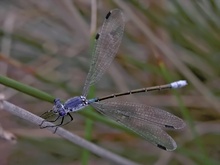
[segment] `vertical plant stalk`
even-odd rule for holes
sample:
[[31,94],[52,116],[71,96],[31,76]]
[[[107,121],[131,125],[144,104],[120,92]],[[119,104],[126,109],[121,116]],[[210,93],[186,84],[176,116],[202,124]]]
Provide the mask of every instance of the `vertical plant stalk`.
[[[90,41],[91,45],[90,50],[94,48],[94,35],[96,30],[97,14],[97,4],[96,0],[92,0],[91,3],[91,22],[90,31],[91,37]],[[91,119],[87,118],[85,122],[86,122],[85,131],[85,136],[86,140],[90,141],[92,137],[93,123],[93,121]],[[89,161],[90,153],[88,150],[84,149],[82,155],[82,165],[87,165]],[[90,90],[89,96],[90,98],[94,98],[95,96],[95,87],[91,87]],[[89,109],[90,110],[92,111],[92,109],[90,106]],[[91,50],[90,52],[92,52]]]

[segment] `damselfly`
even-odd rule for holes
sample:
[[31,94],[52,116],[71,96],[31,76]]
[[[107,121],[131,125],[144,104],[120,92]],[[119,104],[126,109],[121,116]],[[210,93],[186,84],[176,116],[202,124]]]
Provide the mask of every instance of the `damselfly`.
[[[52,122],[56,122],[58,119],[62,119],[60,123],[53,126],[45,126],[43,121],[40,128],[51,127],[57,127],[68,123],[73,120],[73,118],[70,113],[78,111],[90,105],[99,112],[104,115],[123,125],[158,147],[170,151],[176,149],[176,143],[162,128],[174,129],[172,130],[184,128],[185,124],[183,120],[172,114],[163,110],[138,103],[122,102],[112,102],[108,100],[113,98],[137,93],[174,88],[174,89],[183,87],[188,83],[184,80],[177,81],[169,84],[145,88],[133,90],[125,92],[112,94],[104,97],[100,97],[89,99],[87,97],[89,87],[98,81],[112,62],[117,52],[123,36],[125,21],[122,11],[118,9],[114,9],[107,14],[106,16],[100,32],[95,36],[96,42],[93,53],[89,72],[87,76],[83,90],[82,95],[68,99],[65,103],[61,103],[60,99],[56,98],[54,101],[53,109],[44,113],[43,116],[58,115]],[[64,124],[64,117],[69,116],[70,120]]]

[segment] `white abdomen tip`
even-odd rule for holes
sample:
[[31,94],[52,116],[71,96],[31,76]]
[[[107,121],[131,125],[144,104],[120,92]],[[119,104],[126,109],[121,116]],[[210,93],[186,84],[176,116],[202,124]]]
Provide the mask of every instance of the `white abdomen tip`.
[[171,87],[175,89],[180,88],[181,88],[187,85],[187,81],[185,80],[178,80],[180,81],[173,82],[171,83]]

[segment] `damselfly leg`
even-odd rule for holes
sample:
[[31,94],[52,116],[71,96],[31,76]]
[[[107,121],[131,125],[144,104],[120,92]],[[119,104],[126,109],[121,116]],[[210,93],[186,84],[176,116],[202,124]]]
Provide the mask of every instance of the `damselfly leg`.
[[[69,116],[70,120],[64,123],[64,117],[66,116],[60,117],[62,116],[58,116],[53,120],[48,121],[50,120],[43,120],[43,121],[40,125],[40,127],[41,129],[51,127],[57,127],[62,126],[66,125],[72,121],[73,121],[73,118],[70,113],[67,113],[67,116]],[[61,122],[58,124],[54,125],[50,125],[42,126],[44,122],[53,122],[51,123],[58,121],[61,117]],[[57,129],[58,128],[56,128],[54,132],[55,133]],[[50,116],[52,116],[51,114]]]

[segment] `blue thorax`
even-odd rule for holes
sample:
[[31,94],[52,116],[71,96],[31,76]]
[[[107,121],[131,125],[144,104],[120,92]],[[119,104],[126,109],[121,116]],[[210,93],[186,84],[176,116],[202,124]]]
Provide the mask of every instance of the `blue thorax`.
[[54,101],[54,103],[53,112],[60,115],[60,116],[64,116],[68,114],[66,113],[73,112],[77,111],[87,106],[88,104],[88,103],[87,99],[83,96],[77,96],[72,98],[71,98],[67,100],[63,105],[60,100],[61,99],[56,98]]

